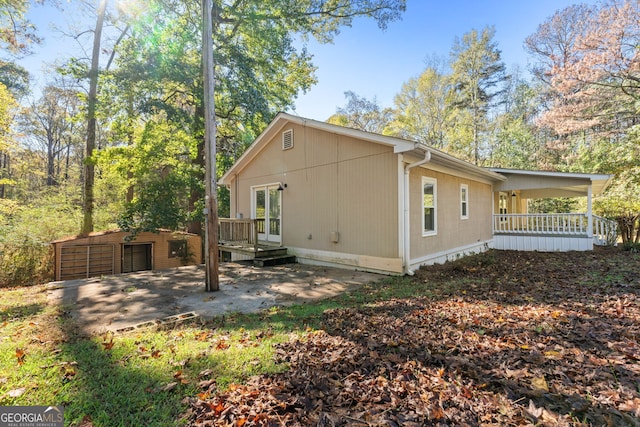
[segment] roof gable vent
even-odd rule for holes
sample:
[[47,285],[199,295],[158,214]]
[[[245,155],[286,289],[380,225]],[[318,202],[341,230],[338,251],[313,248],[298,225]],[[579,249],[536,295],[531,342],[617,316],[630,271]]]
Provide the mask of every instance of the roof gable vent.
[[285,131],[284,131],[282,135],[282,148],[283,150],[287,150],[293,148],[293,129],[289,129]]

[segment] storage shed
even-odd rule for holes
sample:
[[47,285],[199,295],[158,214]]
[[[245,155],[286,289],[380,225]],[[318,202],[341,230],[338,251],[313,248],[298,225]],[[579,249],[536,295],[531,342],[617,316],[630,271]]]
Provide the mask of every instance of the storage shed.
[[67,280],[148,270],[159,270],[187,265],[201,264],[202,260],[202,246],[201,239],[198,235],[181,232],[174,232],[163,230],[156,233],[148,232],[141,232],[133,239],[131,233],[118,230],[113,230],[70,237],[53,241],[55,260],[55,280]]

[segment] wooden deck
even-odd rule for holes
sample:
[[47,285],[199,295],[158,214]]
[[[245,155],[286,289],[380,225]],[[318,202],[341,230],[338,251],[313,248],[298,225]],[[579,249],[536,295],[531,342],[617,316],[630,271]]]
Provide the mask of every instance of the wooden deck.
[[258,237],[261,225],[263,225],[264,220],[248,219],[237,219],[221,218],[219,221],[219,250],[222,252],[234,253],[253,260],[258,266],[274,265],[291,262],[295,262],[295,256],[288,255],[287,248],[277,244],[273,244],[259,241]]

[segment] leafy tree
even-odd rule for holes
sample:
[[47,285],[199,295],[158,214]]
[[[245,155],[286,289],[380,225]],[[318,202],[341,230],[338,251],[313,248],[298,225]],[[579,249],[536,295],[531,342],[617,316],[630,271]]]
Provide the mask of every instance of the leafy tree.
[[545,135],[537,126],[535,122],[542,107],[539,86],[534,85],[521,78],[520,70],[516,67],[511,73],[512,77],[508,80],[503,93],[501,93],[503,110],[493,121],[494,129],[492,135],[489,164],[495,167],[523,169],[545,169],[544,156]]
[[[24,54],[28,53],[30,44],[40,42],[39,38],[35,33],[35,28],[25,17],[28,7],[30,3],[23,0],[0,0],[0,46],[4,52],[9,52],[13,54]],[[41,3],[41,0],[36,3]]]
[[330,117],[327,121],[330,123],[374,133],[382,134],[390,121],[391,113],[391,109],[382,109],[375,99],[371,100],[359,96],[350,90],[344,93],[347,100],[345,107],[338,108],[336,114]]
[[4,84],[0,83],[0,199],[5,198],[7,193],[7,186],[14,183],[10,178],[10,155],[9,150],[14,144],[12,132],[12,128],[17,104],[9,91]]
[[450,129],[452,116],[452,89],[450,76],[445,74],[435,66],[429,66],[416,78],[412,78],[403,84],[400,92],[394,98],[395,109],[393,122],[389,126],[389,132],[400,137],[419,141],[438,148],[448,148],[447,135]]
[[468,111],[468,115],[462,115],[461,118],[470,119],[470,123],[460,122],[471,127],[471,141],[459,141],[468,144],[471,148],[472,160],[479,165],[485,147],[482,146],[482,135],[488,131],[488,113],[501,91],[501,86],[507,79],[504,63],[501,60],[501,53],[493,39],[495,32],[494,27],[488,27],[479,32],[474,29],[467,33],[460,39],[455,40],[451,52],[451,59],[452,79],[456,98],[455,105]]
[[615,178],[607,191],[606,196],[597,200],[594,204],[594,210],[604,216],[618,221],[620,235],[624,243],[638,243],[640,239],[640,126],[636,125],[629,129],[626,135],[620,139],[599,137],[597,142],[582,145],[579,150],[576,163],[586,170],[615,174]]
[[[356,2],[331,2],[274,0],[268,1],[251,0],[231,2],[215,2],[213,14],[216,86],[215,101],[217,124],[217,150],[223,161],[218,164],[229,164],[242,153],[250,141],[254,139],[276,113],[291,106],[297,94],[308,89],[315,82],[314,67],[304,45],[304,38],[311,36],[325,42],[331,41],[342,26],[349,25],[358,16],[373,16],[382,28],[391,20],[397,19],[405,7],[404,0],[368,0]],[[136,185],[134,199],[140,201],[137,212],[146,211],[145,215],[129,215],[129,222],[153,217],[157,226],[174,226],[179,216],[183,225],[189,217],[199,223],[203,194],[203,92],[201,72],[200,33],[201,10],[197,3],[178,0],[155,0],[148,2],[146,9],[131,20],[131,37],[123,40],[119,55],[113,60],[116,67],[108,78],[113,79],[112,94],[120,93],[113,98],[117,102],[108,107],[113,111],[127,111],[129,99],[134,103],[131,110],[141,113],[128,123],[134,129],[146,121],[171,123],[172,132],[185,131],[199,142],[193,156],[185,160],[190,162],[189,179],[178,179],[170,185],[184,185],[178,193],[191,195],[186,210],[182,203],[168,204],[161,208],[171,208],[156,216],[158,205],[141,201],[154,199],[142,193],[156,191],[151,185]],[[123,126],[127,120],[120,120],[120,134],[127,134]],[[141,177],[131,177],[134,183],[142,183]],[[302,47],[297,43],[300,35],[303,41]],[[163,216],[168,220],[164,225],[160,220]],[[198,229],[191,224],[189,230]]]
[[13,95],[13,97],[19,100],[27,95],[29,91],[29,74],[27,70],[20,66],[14,63],[0,60],[0,83],[4,84]]
[[184,193],[184,188],[189,188],[199,171],[193,171],[197,166],[191,161],[197,156],[198,140],[178,126],[166,121],[149,121],[136,137],[133,145],[104,151],[101,155],[103,162],[115,165],[115,170],[111,171],[112,176],[124,176],[123,171],[131,171],[135,188],[145,188],[145,191],[138,191],[131,202],[126,204],[124,213],[119,221],[120,227],[125,230],[134,231],[153,231],[161,228],[184,229],[189,219],[189,193]]

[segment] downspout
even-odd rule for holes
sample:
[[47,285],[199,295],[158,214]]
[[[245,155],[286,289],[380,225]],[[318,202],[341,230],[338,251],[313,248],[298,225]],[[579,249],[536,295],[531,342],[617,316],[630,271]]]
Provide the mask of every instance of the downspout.
[[425,152],[424,158],[413,163],[407,164],[404,168],[404,189],[403,194],[404,222],[403,226],[404,230],[404,241],[403,262],[404,274],[411,275],[415,274],[410,268],[410,224],[409,181],[410,170],[428,162],[431,160],[431,151],[427,149]]

